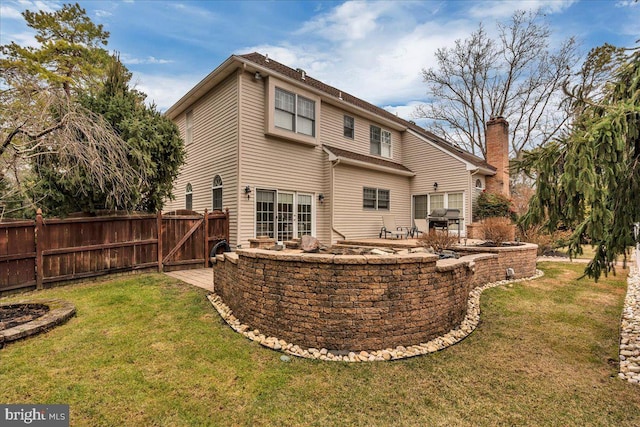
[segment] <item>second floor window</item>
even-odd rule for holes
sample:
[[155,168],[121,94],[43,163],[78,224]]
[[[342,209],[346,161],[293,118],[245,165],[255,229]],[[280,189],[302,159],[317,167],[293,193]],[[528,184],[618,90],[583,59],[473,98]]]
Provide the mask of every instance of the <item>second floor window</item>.
[[391,157],[391,132],[383,129],[377,126],[371,125],[370,128],[370,152],[371,154],[389,158]]
[[275,126],[284,129],[298,133],[311,136],[315,136],[315,103],[314,101],[290,92],[277,88],[275,90]]
[[351,139],[354,139],[354,118],[346,115],[344,117],[344,136]]

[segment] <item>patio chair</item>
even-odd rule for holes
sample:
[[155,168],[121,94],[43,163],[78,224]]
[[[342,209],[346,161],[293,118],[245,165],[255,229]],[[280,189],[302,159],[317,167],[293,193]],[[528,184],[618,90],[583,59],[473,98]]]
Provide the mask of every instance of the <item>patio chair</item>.
[[429,230],[428,229],[428,223],[427,219],[422,218],[424,219],[414,219],[414,228],[413,233],[415,237],[419,237],[420,234],[427,234]]
[[400,226],[396,226],[395,215],[383,215],[382,218],[383,222],[383,226],[379,234],[379,238],[382,238],[383,234],[385,239],[387,238],[387,234],[391,234],[392,237],[402,239],[404,235],[405,239],[410,233],[412,227]]

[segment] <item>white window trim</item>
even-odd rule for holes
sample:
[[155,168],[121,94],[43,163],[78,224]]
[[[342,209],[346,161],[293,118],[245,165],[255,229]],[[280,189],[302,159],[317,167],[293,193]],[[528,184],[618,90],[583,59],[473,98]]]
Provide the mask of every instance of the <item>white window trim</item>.
[[[345,114],[343,116],[343,137],[349,139],[354,140],[355,138],[355,117]],[[347,128],[346,125],[345,120],[347,117],[351,119],[352,123],[351,122],[352,126],[351,128]],[[353,135],[349,136],[344,135],[345,131],[345,129],[350,129],[352,134]]]
[[[274,94],[281,91],[294,96],[293,106],[293,112],[279,109],[275,106],[275,99],[274,102],[274,116],[276,110],[281,110],[293,115],[293,121],[292,123],[293,129],[290,129],[273,125],[279,129],[310,137],[315,137],[317,124],[316,101],[292,91],[286,90],[276,85]],[[299,107],[298,103],[300,98],[310,102],[313,104],[313,118],[310,118],[299,113]],[[298,124],[298,118],[302,118],[307,120],[311,120],[313,124],[311,134],[300,132]]]
[[[362,196],[362,206],[363,210],[368,211],[390,211],[391,199],[391,193],[390,189],[379,188],[369,187],[363,187]],[[374,207],[364,207],[364,193],[366,189],[371,190],[375,190],[375,198]],[[379,193],[381,191],[385,191],[389,194],[388,203],[388,208],[379,208],[379,202],[380,198]]]
[[[264,104],[264,116],[265,120],[264,125],[264,129],[265,135],[277,138],[283,141],[298,143],[314,147],[320,145],[321,130],[320,120],[322,116],[321,110],[322,106],[320,97],[312,92],[293,84],[278,79],[270,75],[267,79],[266,101]],[[312,136],[302,133],[298,133],[275,125],[276,119],[275,98],[276,88],[298,95],[315,103],[314,135]]]
[[[294,238],[296,238],[298,233],[297,224],[297,218],[298,214],[297,205],[298,195],[307,195],[311,196],[311,235],[316,236],[317,216],[317,206],[316,201],[317,195],[313,193],[302,191],[280,190],[274,188],[260,187],[255,187],[254,191],[257,192],[261,191],[270,192],[275,192],[275,200],[274,204],[275,208],[274,215],[274,240],[277,236],[278,231],[277,228],[277,211],[278,197],[279,193],[293,194],[294,198],[294,222],[296,222],[294,230]],[[257,197],[254,197],[253,220],[253,238],[257,237],[256,215],[257,213]]]
[[[371,155],[379,157],[386,159],[393,159],[393,141],[392,132],[387,129],[381,127],[377,125],[371,124],[370,129],[369,143],[370,149],[369,151]],[[376,154],[372,153],[371,147],[373,142],[371,138],[371,132],[372,128],[376,128],[379,130],[379,134],[380,140],[379,139],[380,149],[380,154]],[[383,154],[383,145],[388,147],[389,155],[387,156]],[[388,138],[388,142],[384,141]]]

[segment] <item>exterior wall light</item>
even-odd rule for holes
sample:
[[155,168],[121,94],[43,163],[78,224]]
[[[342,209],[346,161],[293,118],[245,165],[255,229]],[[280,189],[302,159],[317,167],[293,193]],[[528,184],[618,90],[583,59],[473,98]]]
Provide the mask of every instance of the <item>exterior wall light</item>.
[[249,201],[250,195],[252,191],[249,185],[248,185],[244,188],[244,192],[247,197],[247,201],[248,199]]
[[437,191],[438,189],[438,183],[436,182],[434,182],[433,187],[434,191]]
[[323,203],[325,199],[325,197],[323,193],[321,193],[318,195],[318,199],[321,204],[323,204]]

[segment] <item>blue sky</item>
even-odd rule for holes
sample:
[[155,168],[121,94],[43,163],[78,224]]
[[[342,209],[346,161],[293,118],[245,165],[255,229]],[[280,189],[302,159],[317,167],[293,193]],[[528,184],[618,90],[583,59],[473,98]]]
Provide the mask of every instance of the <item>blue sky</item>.
[[[620,46],[633,46],[640,37],[640,3],[633,0],[582,1],[568,0],[470,1],[346,1],[204,1],[134,0],[111,1],[78,1],[95,23],[103,24],[110,35],[108,49],[119,52],[126,65],[134,74],[134,83],[164,111],[230,55],[257,51],[294,68],[304,68],[309,75],[398,114],[408,120],[416,104],[426,101],[426,87],[421,78],[420,70],[435,66],[434,52],[438,48],[452,45],[456,39],[465,39],[481,22],[492,33],[497,21],[506,19],[517,9],[535,10],[539,8],[544,12],[553,33],[553,45],[573,35],[579,40],[582,54],[605,42]],[[0,0],[0,45],[13,41],[25,45],[34,43],[33,35],[19,13],[25,10],[53,10],[61,8],[63,1]]]

